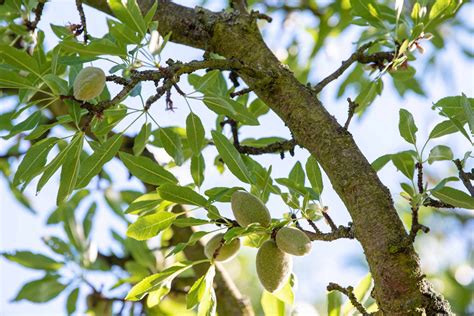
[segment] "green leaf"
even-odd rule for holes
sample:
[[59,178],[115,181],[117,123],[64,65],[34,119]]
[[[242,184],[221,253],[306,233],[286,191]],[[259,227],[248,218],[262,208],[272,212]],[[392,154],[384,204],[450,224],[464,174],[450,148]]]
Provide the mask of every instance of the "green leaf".
[[254,182],[249,171],[241,158],[240,154],[237,150],[224,135],[214,131],[212,131],[212,137],[214,141],[216,147],[220,155],[231,172],[240,180],[244,182],[252,184]]
[[125,299],[132,301],[137,301],[142,299],[149,292],[158,288],[161,284],[165,282],[172,281],[175,277],[193,266],[193,262],[186,261],[176,263],[162,271],[160,273],[154,274],[144,279],[135,285],[128,293]]
[[191,163],[190,167],[191,171],[191,175],[196,186],[200,187],[202,184],[204,180],[205,162],[204,158],[203,158],[202,154],[201,154],[197,156],[193,156],[191,159]]
[[41,118],[41,111],[36,111],[36,112],[29,116],[28,118],[14,126],[11,130],[9,134],[5,136],[2,136],[3,139],[7,140],[16,135],[22,132],[30,130],[36,127],[38,124]]
[[165,151],[174,159],[175,163],[179,166],[184,162],[184,158],[182,145],[180,136],[171,129],[169,128],[160,128],[158,132],[159,137]]
[[123,45],[130,44],[140,44],[141,40],[141,37],[136,34],[136,32],[135,32],[126,25],[125,24],[119,23],[111,19],[107,19],[107,23],[110,34],[119,42]]
[[48,164],[44,167],[44,170],[42,175],[37,185],[36,192],[39,192],[48,181],[51,177],[62,165],[63,164],[68,151],[72,148],[72,142],[65,147],[65,148],[61,150],[57,156]]
[[128,0],[125,7],[124,3],[120,0],[107,0],[108,4],[114,15],[116,17],[122,22],[135,31],[139,33],[142,37],[145,35],[147,28],[144,20],[140,10],[135,0]]
[[151,123],[147,123],[143,124],[141,129],[137,136],[135,138],[133,148],[133,152],[135,156],[140,156],[143,151],[144,150],[149,138],[151,134]]
[[63,263],[54,260],[44,255],[40,254],[36,254],[29,251],[17,251],[11,254],[7,253],[1,254],[7,259],[13,262],[20,264],[25,267],[33,269],[46,270],[51,271],[55,271],[59,269],[63,266]]
[[204,76],[200,76],[195,74],[188,75],[188,82],[198,91],[204,94],[204,95],[213,94],[218,96],[225,97],[227,93],[227,85],[225,80],[220,70],[214,70],[207,72]]
[[285,303],[279,299],[275,296],[265,290],[262,292],[261,303],[262,307],[265,316],[285,316]]
[[407,152],[399,152],[401,153],[392,154],[391,157],[393,163],[397,169],[401,171],[404,175],[410,179],[412,179],[414,174],[415,164],[412,155]]
[[84,217],[83,222],[83,227],[84,237],[87,239],[89,236],[92,226],[93,221],[97,208],[97,203],[95,202],[91,204]]
[[288,306],[293,306],[295,297],[294,298],[293,287],[295,283],[295,275],[291,274],[286,283],[282,288],[272,293],[271,294],[286,304],[290,305]]
[[77,189],[85,187],[91,180],[95,176],[102,170],[102,167],[116,155],[120,148],[122,143],[122,134],[115,134],[102,144],[96,148],[93,154],[86,158],[82,165],[79,175],[79,179],[76,188]]
[[6,70],[7,69],[0,69],[0,88],[14,88],[12,89],[18,88],[37,89],[33,84],[28,81],[28,78],[22,76],[18,74],[18,72]]
[[251,102],[251,103],[249,106],[249,111],[257,118],[269,112],[270,109],[269,108],[261,99],[258,98]]
[[129,213],[138,214],[138,213],[150,211],[155,209],[159,206],[162,201],[159,196],[160,195],[156,192],[150,192],[152,193],[147,193],[140,196],[133,201],[125,211],[125,213]]
[[201,206],[207,206],[207,200],[202,196],[193,190],[189,188],[167,183],[161,185],[156,189],[162,199],[180,204],[194,205]]
[[340,316],[342,303],[342,297],[340,292],[336,291],[332,291],[327,294],[328,306],[328,316]]
[[380,171],[391,159],[391,154],[389,154],[381,156],[372,162],[371,165],[376,172]]
[[127,230],[127,236],[134,239],[139,240],[146,240],[151,238],[157,235],[158,233],[167,228],[172,224],[175,219],[177,215],[172,213],[162,211],[152,214],[139,217],[136,222],[132,223]]
[[243,124],[250,125],[254,126],[259,125],[258,119],[244,106],[240,103],[226,96],[225,97],[211,94],[206,94],[204,98],[204,102],[207,107],[216,113],[228,116],[234,119]]
[[305,167],[306,169],[307,176],[310,182],[313,189],[320,195],[321,195],[323,188],[323,183],[321,171],[316,159],[312,156],[310,156],[307,160]]
[[216,314],[216,308],[217,304],[216,300],[216,296],[214,288],[211,286],[208,291],[204,295],[202,300],[199,305],[197,316],[215,316]]
[[177,227],[183,227],[196,226],[210,224],[212,223],[210,221],[197,218],[187,217],[182,217],[184,218],[180,218],[176,219],[173,225]]
[[193,284],[188,293],[186,297],[186,303],[187,309],[190,309],[199,304],[200,304],[206,294],[210,291],[212,287],[215,274],[215,265],[211,265],[208,270],[206,274],[201,277]]
[[453,154],[450,148],[446,146],[442,145],[437,145],[431,149],[428,159],[428,163],[431,164],[435,161],[448,160],[452,160],[453,158]]
[[76,41],[70,40],[66,40],[59,43],[60,47],[66,51],[74,53],[78,53],[82,56],[95,56],[108,55],[117,56],[121,57],[126,58],[127,54],[125,45],[120,47],[111,41],[107,39],[93,40],[89,44],[85,45]]
[[432,139],[440,137],[446,135],[454,133],[458,131],[458,129],[454,123],[450,120],[446,120],[446,121],[441,122],[436,125],[431,132],[428,139]]
[[399,129],[400,133],[401,136],[408,142],[412,144],[416,144],[416,134],[417,130],[418,130],[416,126],[412,115],[408,111],[404,109],[400,109]]
[[51,276],[47,275],[42,279],[36,280],[25,284],[14,299],[14,301],[19,301],[24,299],[32,302],[39,303],[47,302],[51,300],[60,294],[67,286],[62,284],[58,281],[58,276]]
[[78,287],[79,288],[74,289],[69,295],[67,299],[66,308],[68,315],[72,315],[76,310],[78,297],[79,295],[80,288]]
[[132,174],[133,175],[144,182],[153,185],[160,185],[166,183],[176,183],[178,182],[174,175],[162,167],[157,163],[150,159],[145,157],[136,157],[130,154],[120,152],[119,154],[120,158],[125,165]]
[[4,60],[8,64],[16,67],[19,69],[28,71],[34,74],[39,77],[41,77],[38,64],[35,58],[34,58],[24,51],[12,47],[8,45],[0,44],[0,58]]
[[[356,103],[359,105],[356,110],[357,113],[362,113],[375,99],[377,95],[380,95],[383,88],[383,83],[379,78],[378,80],[369,82],[370,83],[366,84],[354,101]],[[362,0],[357,0],[360,1]]]
[[25,183],[25,185],[41,172],[47,161],[47,156],[50,151],[58,141],[59,139],[55,137],[51,137],[42,140],[36,143],[28,150],[18,168],[15,174],[13,181],[13,185],[17,186],[21,183]]
[[469,209],[474,209],[474,198],[464,192],[450,187],[445,186],[439,189],[431,191],[433,196],[434,196],[443,202],[450,204],[457,207]]
[[461,100],[461,104],[467,118],[468,125],[470,129],[472,135],[474,135],[474,110],[473,110],[469,101],[469,100],[464,93],[462,93]]
[[288,178],[294,182],[302,186],[304,186],[305,182],[305,176],[304,171],[300,162],[298,161],[297,161],[292,169],[289,174]]
[[78,179],[80,164],[80,156],[82,151],[84,138],[84,133],[78,132],[74,137],[71,143],[71,147],[66,153],[64,159],[64,164],[61,171],[60,182],[57,198],[57,205],[61,204],[68,199],[75,187]]
[[189,146],[193,152],[195,156],[199,155],[204,145],[205,137],[205,131],[199,116],[191,112],[188,116],[186,120],[186,132]]

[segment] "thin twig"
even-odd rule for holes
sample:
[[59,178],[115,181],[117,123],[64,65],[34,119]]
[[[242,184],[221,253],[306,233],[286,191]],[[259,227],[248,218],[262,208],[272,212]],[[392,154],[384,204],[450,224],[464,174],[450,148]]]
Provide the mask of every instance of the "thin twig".
[[246,88],[244,89],[243,89],[239,91],[237,91],[230,93],[230,97],[240,96],[251,92],[252,91],[254,90],[251,88]]
[[336,231],[338,228],[332,219],[327,212],[327,211],[324,210],[321,212],[326,221],[331,228],[332,231]]
[[33,22],[27,21],[25,21],[26,26],[28,30],[29,31],[33,32],[37,27],[37,26],[41,19],[46,0],[40,0],[37,5],[35,9],[33,10],[35,14],[35,18]]
[[428,198],[423,202],[423,206],[433,207],[438,208],[448,208],[453,209],[451,208],[456,208],[456,206],[430,198]]
[[89,35],[88,35],[86,19],[82,3],[82,0],[76,0],[76,7],[80,17],[82,28],[84,44],[87,44],[88,39]]
[[343,74],[354,62],[358,62],[364,64],[373,64],[375,68],[382,69],[385,67],[385,61],[391,61],[395,56],[395,52],[378,52],[371,54],[366,55],[364,52],[375,43],[369,42],[360,47],[357,51],[350,56],[347,60],[343,61],[341,67],[325,78],[314,87],[315,92],[319,93],[326,85],[335,80]]
[[349,104],[348,112],[348,116],[346,121],[344,125],[344,128],[347,130],[357,107],[358,107],[358,104],[355,102],[350,99],[352,98],[347,98],[347,100]]
[[422,163],[418,162],[417,162],[415,166],[417,170],[417,184],[419,193],[421,194],[424,192],[423,181],[423,167]]
[[428,227],[423,225],[419,223],[419,218],[418,214],[419,210],[419,207],[415,206],[411,207],[412,213],[412,223],[409,235],[408,237],[410,242],[413,243],[419,230],[421,230],[425,233],[427,233],[431,230]]
[[464,172],[462,162],[458,159],[456,159],[452,162],[454,162],[458,170],[460,179],[461,179],[464,185],[470,193],[471,196],[474,197],[474,188],[471,182],[470,176],[468,173]]
[[330,291],[336,290],[347,296],[350,301],[352,304],[359,312],[360,313],[365,316],[370,315],[364,307],[357,299],[353,292],[355,290],[354,289],[351,285],[346,288],[343,287],[338,284],[330,282],[328,286],[327,286],[327,290]]
[[346,227],[344,226],[340,226],[334,230],[329,233],[322,233],[321,231],[315,232],[308,231],[300,228],[300,230],[304,232],[308,237],[310,240],[315,241],[315,240],[322,241],[332,241],[345,238],[346,239],[354,239],[355,237],[353,229],[351,224],[348,224],[350,225]]
[[315,232],[315,233],[320,234],[322,234],[322,231],[318,229],[318,228],[314,222],[310,219],[307,219],[308,224],[312,227]]
[[243,154],[254,155],[259,155],[271,153],[279,153],[281,154],[287,151],[293,156],[294,154],[294,150],[297,144],[295,139],[288,140],[277,142],[272,143],[265,146],[259,147],[248,146],[240,144],[238,133],[238,122],[229,118],[221,123],[221,126],[230,125],[233,138],[233,142],[234,146],[239,152]]

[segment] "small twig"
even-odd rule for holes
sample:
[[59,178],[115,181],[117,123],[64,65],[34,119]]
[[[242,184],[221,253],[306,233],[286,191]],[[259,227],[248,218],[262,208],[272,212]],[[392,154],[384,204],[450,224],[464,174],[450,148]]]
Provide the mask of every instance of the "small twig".
[[411,208],[412,212],[412,223],[409,235],[408,237],[410,242],[413,243],[419,230],[421,230],[425,233],[427,233],[431,230],[428,227],[423,225],[419,223],[419,215],[418,217],[419,208],[418,206],[414,206]]
[[354,239],[355,237],[351,222],[350,224],[349,222],[349,226],[345,227],[346,226],[340,226],[335,230],[329,233],[323,233],[318,230],[317,232],[313,232],[302,229],[299,230],[303,231],[312,241],[318,240],[319,241],[334,241],[334,240],[346,238],[347,239]]
[[456,206],[436,200],[431,198],[427,198],[423,203],[423,206],[426,206],[438,208],[456,208]]
[[329,215],[326,210],[324,210],[321,212],[326,221],[331,228],[332,231],[334,231],[338,229],[338,228],[335,224],[331,217]]
[[312,227],[315,232],[315,233],[320,234],[322,234],[322,231],[318,229],[318,228],[314,222],[310,219],[307,219],[308,224]]
[[27,21],[25,21],[25,24],[28,30],[29,31],[33,32],[37,27],[37,26],[41,19],[46,0],[39,0],[37,5],[35,9],[33,10],[35,14],[35,18],[33,22]]
[[238,131],[238,122],[230,118],[220,123],[222,127],[226,125],[230,125],[233,138],[233,142],[234,146],[239,152],[243,154],[254,155],[260,155],[270,153],[279,153],[281,154],[288,150],[293,157],[294,153],[294,150],[297,144],[295,139],[272,143],[268,145],[261,147],[257,147],[241,145],[239,140]]
[[252,92],[254,90],[251,88],[246,88],[244,89],[243,89],[239,91],[237,91],[230,93],[230,97],[234,97],[239,96]]
[[421,162],[417,162],[415,166],[417,170],[417,184],[419,193],[421,194],[424,192],[423,181],[423,166]]
[[87,30],[87,26],[86,19],[82,3],[82,0],[76,0],[76,7],[80,17],[82,28],[84,44],[87,44],[88,38],[89,36]]
[[458,159],[456,159],[452,162],[454,162],[458,170],[460,179],[461,179],[464,185],[467,189],[472,197],[474,197],[474,188],[471,182],[471,178],[470,173],[468,173],[464,172],[462,162]]
[[299,230],[303,230],[302,226],[299,223],[297,219],[297,218],[296,214],[292,213],[291,216],[292,220],[295,225]]
[[372,64],[376,67],[381,70],[385,67],[385,61],[391,61],[395,56],[395,52],[377,52],[372,54],[366,55],[364,53],[368,48],[374,44],[372,41],[363,45],[345,61],[343,61],[341,67],[325,78],[314,87],[314,91],[317,93],[321,92],[321,91],[326,85],[335,80],[343,74],[354,62],[358,62],[364,64]]
[[258,11],[251,11],[250,16],[251,14],[251,17],[262,20],[266,20],[267,22],[271,23],[273,19],[269,16],[265,14],[261,13]]
[[347,98],[347,100],[349,104],[348,112],[348,116],[346,121],[344,125],[344,128],[347,130],[357,107],[358,107],[358,104],[355,102],[350,99],[352,98]]
[[355,289],[351,286],[347,286],[349,287],[345,288],[335,283],[329,283],[326,290],[331,291],[335,290],[340,292],[346,296],[347,296],[350,301],[352,304],[359,312],[360,313],[365,316],[370,315],[364,307],[357,299],[353,292],[354,290]]

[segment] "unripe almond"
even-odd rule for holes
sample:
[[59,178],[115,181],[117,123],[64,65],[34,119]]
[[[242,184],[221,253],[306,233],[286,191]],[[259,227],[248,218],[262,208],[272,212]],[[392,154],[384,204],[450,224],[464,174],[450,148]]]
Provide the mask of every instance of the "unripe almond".
[[78,100],[85,101],[93,99],[101,94],[105,86],[106,78],[105,74],[102,69],[95,67],[86,67],[81,70],[76,77],[73,86],[74,94],[74,98]]
[[256,266],[258,278],[265,289],[269,292],[274,292],[281,288],[287,281],[292,269],[292,257],[279,249],[273,240],[268,240],[263,243],[257,253],[256,260]]
[[262,201],[253,195],[244,191],[237,191],[232,194],[231,199],[231,204],[232,210],[236,220],[240,226],[245,227],[253,223],[258,223],[262,226],[267,227],[271,224],[271,218],[270,213]]
[[284,227],[279,229],[276,235],[276,243],[279,249],[289,254],[297,256],[302,256],[310,252],[312,246],[311,241],[305,233],[298,229],[289,227]]
[[[240,248],[241,242],[240,244],[240,239],[236,238],[231,241],[231,242],[227,244],[223,244],[219,251],[217,257],[213,260],[222,262],[224,261],[228,261],[232,259],[237,253]],[[224,235],[223,233],[219,233],[212,237],[206,244],[204,250],[206,257],[212,259],[216,250],[221,244],[222,239]]]

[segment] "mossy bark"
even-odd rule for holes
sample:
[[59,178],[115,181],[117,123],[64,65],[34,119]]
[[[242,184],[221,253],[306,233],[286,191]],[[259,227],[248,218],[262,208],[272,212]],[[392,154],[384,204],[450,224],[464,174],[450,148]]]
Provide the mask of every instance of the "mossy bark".
[[[328,176],[334,188],[345,204],[353,220],[356,237],[363,247],[375,284],[374,295],[382,313],[387,315],[450,314],[449,304],[431,289],[420,269],[419,259],[411,243],[407,243],[407,234],[393,204],[389,190],[380,181],[377,175],[348,132],[328,112],[311,89],[297,81],[291,71],[281,64],[264,43],[253,16],[226,12],[216,13],[200,8],[191,9],[166,1],[160,0],[155,18],[159,23],[159,30],[162,35],[172,31],[171,41],[237,59],[253,70],[238,73],[255,92],[285,123],[291,130],[299,145],[303,146],[317,159]],[[110,12],[104,0],[89,0],[85,2],[105,12]],[[152,0],[138,1],[143,11],[147,11],[151,6]]]

